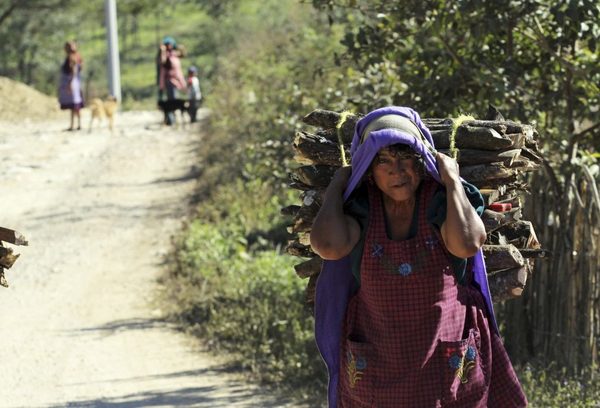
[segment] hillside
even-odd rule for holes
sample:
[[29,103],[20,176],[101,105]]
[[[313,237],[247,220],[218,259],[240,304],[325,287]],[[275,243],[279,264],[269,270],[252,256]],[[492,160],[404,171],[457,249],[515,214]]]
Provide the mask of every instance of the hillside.
[[31,121],[41,121],[60,117],[61,113],[57,100],[50,96],[44,94],[24,84],[5,77],[0,77],[0,121],[18,122],[27,119]]

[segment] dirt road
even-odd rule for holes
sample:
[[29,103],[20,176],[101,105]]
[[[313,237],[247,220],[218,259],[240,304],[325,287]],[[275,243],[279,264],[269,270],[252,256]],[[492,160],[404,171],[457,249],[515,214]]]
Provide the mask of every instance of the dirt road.
[[18,230],[29,239],[30,246],[14,248],[22,256],[6,274],[11,288],[0,288],[0,407],[271,407],[290,406],[256,387],[246,385],[238,374],[229,372],[224,364],[198,349],[194,342],[161,320],[161,311],[152,301],[171,233],[177,232],[186,213],[186,203],[193,191],[194,179],[201,164],[196,162],[194,148],[201,138],[185,130],[158,130],[159,116],[156,112],[121,113],[113,136],[107,130],[63,132],[67,119],[57,122],[16,124],[0,123],[0,225]]

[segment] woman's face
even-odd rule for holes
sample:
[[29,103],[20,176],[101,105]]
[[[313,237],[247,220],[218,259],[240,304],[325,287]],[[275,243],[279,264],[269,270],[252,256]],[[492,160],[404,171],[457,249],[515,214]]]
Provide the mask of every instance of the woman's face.
[[413,198],[421,181],[421,177],[417,165],[417,160],[413,154],[408,152],[391,150],[388,148],[383,148],[378,153],[373,161],[371,168],[374,182],[381,191],[393,200],[398,202],[408,200]]

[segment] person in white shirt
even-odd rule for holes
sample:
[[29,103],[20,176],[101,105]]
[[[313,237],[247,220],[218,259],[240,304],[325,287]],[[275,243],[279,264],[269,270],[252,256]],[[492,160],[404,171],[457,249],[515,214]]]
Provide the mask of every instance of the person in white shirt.
[[194,66],[190,66],[188,70],[187,84],[188,92],[189,103],[188,112],[192,123],[196,122],[196,114],[201,102],[202,96],[199,83],[199,80],[197,76],[197,68]]

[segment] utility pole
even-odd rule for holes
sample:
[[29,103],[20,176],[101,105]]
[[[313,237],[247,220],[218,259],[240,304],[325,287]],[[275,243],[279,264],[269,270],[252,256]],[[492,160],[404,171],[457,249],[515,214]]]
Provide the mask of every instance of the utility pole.
[[105,19],[107,36],[108,52],[108,79],[110,94],[115,97],[119,101],[121,101],[120,66],[117,28],[117,19],[116,0],[105,0]]

